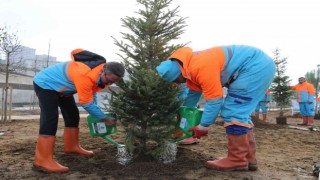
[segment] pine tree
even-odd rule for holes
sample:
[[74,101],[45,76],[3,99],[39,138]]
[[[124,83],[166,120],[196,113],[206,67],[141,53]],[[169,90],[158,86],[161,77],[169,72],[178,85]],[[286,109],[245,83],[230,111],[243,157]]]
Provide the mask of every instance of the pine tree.
[[272,84],[271,87],[272,96],[274,100],[280,108],[280,116],[283,116],[283,108],[289,105],[290,105],[290,97],[292,96],[292,92],[289,85],[290,81],[289,76],[285,76],[286,71],[287,57],[283,58],[282,59],[280,55],[280,51],[278,48],[272,53],[274,54],[274,58],[273,59],[276,66],[276,74]]
[[124,41],[119,41],[114,38],[116,44],[122,53],[117,55],[120,56],[128,74],[128,80],[124,80],[116,84],[121,88],[120,92],[112,91],[112,97],[109,101],[111,109],[116,113],[124,128],[126,133],[126,146],[128,151],[132,154],[136,154],[140,157],[159,158],[162,152],[162,145],[170,136],[175,131],[177,110],[181,105],[181,101],[177,101],[177,95],[180,89],[174,84],[163,81],[156,72],[155,68],[171,54],[176,49],[186,44],[168,44],[173,40],[179,39],[179,36],[184,33],[185,22],[185,18],[178,16],[178,7],[172,10],[169,9],[172,0],[137,0],[138,4],[144,7],[137,12],[138,17],[126,17],[121,19],[124,27],[130,30],[128,33],[121,32]]

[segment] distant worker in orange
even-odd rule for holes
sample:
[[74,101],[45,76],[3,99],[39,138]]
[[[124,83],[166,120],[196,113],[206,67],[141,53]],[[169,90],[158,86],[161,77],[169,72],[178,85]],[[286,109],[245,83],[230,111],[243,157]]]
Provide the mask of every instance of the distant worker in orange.
[[298,101],[301,115],[303,120],[302,124],[298,124],[301,125],[313,125],[314,121],[314,117],[315,113],[314,109],[315,105],[315,90],[313,84],[308,83],[304,77],[300,77],[298,80],[299,82],[300,83],[294,86],[291,86],[291,89],[296,91],[297,93]]
[[261,108],[263,119],[263,121],[268,122],[270,122],[267,119],[267,114],[268,108],[267,104],[269,104],[271,98],[270,95],[270,90],[268,90],[263,98],[258,104],[256,107],[255,112],[255,117],[259,119],[259,115],[260,111]]

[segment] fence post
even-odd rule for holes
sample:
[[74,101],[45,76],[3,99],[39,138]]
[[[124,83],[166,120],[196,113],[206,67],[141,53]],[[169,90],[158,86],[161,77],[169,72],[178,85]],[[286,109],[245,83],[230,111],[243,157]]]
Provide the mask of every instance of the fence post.
[[2,91],[2,100],[1,113],[1,121],[5,120],[4,119],[4,95],[5,91],[3,86]]
[[10,88],[10,98],[9,102],[10,106],[9,113],[9,121],[11,121],[12,109],[12,103],[13,91],[13,87],[12,86],[8,87]]

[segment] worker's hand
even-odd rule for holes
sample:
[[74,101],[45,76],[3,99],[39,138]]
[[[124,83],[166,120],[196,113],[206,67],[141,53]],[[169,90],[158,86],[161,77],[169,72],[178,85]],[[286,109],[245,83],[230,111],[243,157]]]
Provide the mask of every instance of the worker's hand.
[[314,102],[309,101],[306,103],[311,104]]
[[115,123],[116,119],[113,117],[107,117],[103,119],[103,120],[107,126],[113,126]]
[[196,138],[200,139],[201,137],[208,134],[208,129],[210,128],[206,127],[202,126],[203,125],[197,125],[199,126],[195,126],[191,128],[187,131],[192,132],[193,132],[193,137]]

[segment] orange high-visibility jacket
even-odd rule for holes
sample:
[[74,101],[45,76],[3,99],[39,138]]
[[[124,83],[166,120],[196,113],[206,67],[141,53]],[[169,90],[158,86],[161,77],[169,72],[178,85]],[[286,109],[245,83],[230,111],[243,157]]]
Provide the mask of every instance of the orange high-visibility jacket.
[[223,98],[223,91],[220,80],[220,74],[223,69],[225,62],[226,58],[222,47],[216,47],[205,50],[200,53],[192,52],[192,49],[187,47],[183,47],[174,52],[168,59],[176,59],[180,60],[184,65],[180,67],[183,77],[187,78],[187,85],[191,90],[200,92],[202,91],[205,99]]
[[[93,93],[94,94],[104,89],[98,86],[97,82],[105,64],[105,63],[99,65],[92,69],[87,65],[81,62],[75,61],[75,55],[85,50],[81,49],[77,49],[73,51],[72,50],[71,55],[72,60],[70,63],[68,67],[68,76],[70,79],[74,84],[76,90],[77,90],[80,105],[81,104],[85,104],[93,101],[94,99]],[[104,88],[108,88],[107,84]]]
[[291,89],[296,91],[297,92],[298,100],[299,104],[301,102],[312,102],[314,101],[315,91],[313,84],[311,84],[307,82],[303,82],[302,84],[298,84],[294,86],[291,86]]
[[[100,73],[104,65],[105,64],[102,64],[98,66],[91,70],[89,67],[84,64],[80,62],[71,61],[69,65],[68,71],[68,75],[71,81],[73,81],[75,88],[76,88],[80,104],[85,104],[93,101],[94,99],[93,94],[94,94],[102,90],[104,88],[99,87],[97,83]],[[107,89],[108,85],[104,87]]]
[[72,61],[69,62],[59,63],[49,67],[39,72],[33,79],[36,84],[42,88],[45,89],[57,91],[62,96],[69,96],[78,93],[78,97],[80,105],[92,115],[97,118],[101,119],[105,117],[105,115],[96,104],[95,100],[95,96],[96,92],[100,91],[104,88],[108,87],[108,84],[104,87],[101,85],[100,79],[100,75],[106,62],[105,58],[94,53],[81,49],[77,49],[73,51],[72,50],[71,55]]

